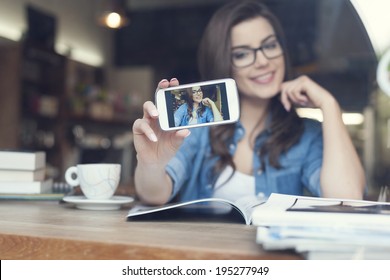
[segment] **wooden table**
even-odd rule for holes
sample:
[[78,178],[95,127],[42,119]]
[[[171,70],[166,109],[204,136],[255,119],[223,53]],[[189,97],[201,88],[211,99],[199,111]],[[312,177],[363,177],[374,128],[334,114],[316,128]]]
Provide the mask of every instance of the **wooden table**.
[[300,256],[291,252],[272,252],[264,251],[255,241],[256,227],[238,224],[193,222],[126,222],[126,214],[131,205],[120,210],[104,211],[79,210],[66,204],[60,204],[56,201],[0,201],[0,259],[113,259],[121,260],[128,259],[274,259],[300,259]]

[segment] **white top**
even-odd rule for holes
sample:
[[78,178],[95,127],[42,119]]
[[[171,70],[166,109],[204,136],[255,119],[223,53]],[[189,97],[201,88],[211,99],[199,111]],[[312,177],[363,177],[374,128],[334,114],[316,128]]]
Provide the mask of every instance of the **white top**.
[[[265,199],[261,196],[256,196],[255,187],[255,177],[250,175],[245,174],[236,170],[234,174],[227,183],[226,180],[229,178],[233,171],[233,169],[231,166],[227,166],[222,172],[218,179],[216,183],[213,198],[220,198],[228,200],[237,204],[246,205],[254,205]],[[227,206],[219,210],[220,213],[228,212],[232,208],[229,206]]]
[[214,192],[213,197],[222,198],[233,202],[242,197],[249,196],[255,196],[255,177],[253,176],[242,173],[236,170],[234,174],[230,180],[226,183],[225,183],[227,179],[232,175],[233,169],[231,166],[227,166],[222,172],[218,179],[216,183]]
[[188,125],[193,125],[198,123],[198,119],[196,109],[194,108],[192,112],[192,115],[188,123]]

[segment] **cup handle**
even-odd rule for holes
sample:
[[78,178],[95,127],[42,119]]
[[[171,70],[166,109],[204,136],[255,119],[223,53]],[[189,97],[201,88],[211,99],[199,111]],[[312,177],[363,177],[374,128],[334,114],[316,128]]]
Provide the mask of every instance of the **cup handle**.
[[[67,169],[65,173],[65,179],[68,184],[73,187],[75,187],[79,185],[78,175],[77,171],[77,167],[76,166],[72,166]],[[73,178],[73,174],[77,176],[74,178]]]

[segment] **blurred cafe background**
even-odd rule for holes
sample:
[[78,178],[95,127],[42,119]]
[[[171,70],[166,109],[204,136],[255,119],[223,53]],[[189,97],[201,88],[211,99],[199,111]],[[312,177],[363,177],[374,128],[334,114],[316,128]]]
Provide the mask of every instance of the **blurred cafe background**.
[[[195,82],[199,79],[196,63],[197,45],[207,22],[215,10],[228,0],[0,0],[0,149],[26,149],[43,150],[47,152],[48,174],[58,181],[63,181],[64,170],[73,164],[93,162],[117,162],[122,164],[122,183],[131,184],[135,160],[131,130],[134,120],[142,116],[142,104],[147,100],[152,100],[157,82],[163,78],[177,77],[181,83]],[[295,74],[307,74],[332,92],[340,103],[344,112],[343,116],[365,168],[368,180],[369,195],[376,195],[381,187],[390,184],[390,22],[387,14],[390,10],[390,1],[384,0],[265,0],[266,4],[278,15],[285,29]],[[300,115],[321,120],[320,112],[313,110],[299,110]]]

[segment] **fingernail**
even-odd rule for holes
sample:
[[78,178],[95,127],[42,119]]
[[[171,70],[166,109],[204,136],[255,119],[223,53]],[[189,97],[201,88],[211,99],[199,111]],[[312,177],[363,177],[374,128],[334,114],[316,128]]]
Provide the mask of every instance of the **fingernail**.
[[171,81],[176,81],[178,79],[176,78],[171,78]]
[[153,133],[152,132],[149,136],[149,139],[153,142],[157,142],[158,141],[157,136]]
[[164,82],[168,82],[168,80],[167,79],[163,79],[159,82],[161,83]]

